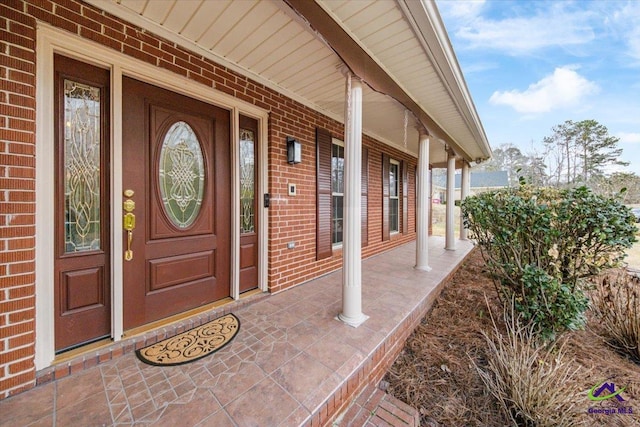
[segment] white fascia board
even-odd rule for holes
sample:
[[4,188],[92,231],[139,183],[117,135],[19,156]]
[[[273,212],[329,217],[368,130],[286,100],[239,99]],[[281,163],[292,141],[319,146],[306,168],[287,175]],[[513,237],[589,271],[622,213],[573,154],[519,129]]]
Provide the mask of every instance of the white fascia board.
[[[407,17],[427,54],[431,59],[441,79],[446,86],[461,114],[472,134],[476,135],[477,142],[481,144],[488,158],[492,152],[482,124],[467,86],[456,56],[434,0],[423,0],[417,1],[397,0],[400,6]],[[438,50],[434,51],[435,46]]]

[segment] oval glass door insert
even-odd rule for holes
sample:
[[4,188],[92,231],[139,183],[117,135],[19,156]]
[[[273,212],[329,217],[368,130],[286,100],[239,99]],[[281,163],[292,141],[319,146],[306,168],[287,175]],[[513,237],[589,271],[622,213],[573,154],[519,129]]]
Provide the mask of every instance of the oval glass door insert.
[[160,152],[159,163],[159,189],[167,216],[176,227],[183,229],[193,224],[196,220],[202,204],[205,182],[204,160],[200,143],[192,128],[185,121],[180,121],[173,124],[165,135]]

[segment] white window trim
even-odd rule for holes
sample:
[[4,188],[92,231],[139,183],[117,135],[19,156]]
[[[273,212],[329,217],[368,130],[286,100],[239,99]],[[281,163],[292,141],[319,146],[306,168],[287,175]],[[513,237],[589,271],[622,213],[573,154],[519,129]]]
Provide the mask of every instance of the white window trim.
[[[344,150],[345,144],[344,146],[344,141],[334,138],[332,138],[332,160],[333,158],[333,145],[341,146]],[[344,193],[333,193],[333,170],[332,168],[331,180],[332,179],[331,185],[332,191],[332,202],[334,196],[338,195],[343,197],[343,216],[344,214]],[[343,248],[343,241],[337,243],[333,243],[333,234],[332,236],[332,249],[337,250]],[[331,211],[331,217],[332,225],[334,220],[333,215],[333,208]],[[343,219],[344,222],[344,216]],[[344,157],[344,152],[343,155]],[[333,165],[333,160],[332,163]]]
[[[398,200],[396,216],[397,216],[397,230],[391,230],[391,222],[389,218],[389,223],[390,235],[395,235],[400,233],[400,206],[399,202],[400,198],[400,161],[394,159],[390,159],[390,165],[394,165],[397,165],[397,170],[395,183],[396,187],[396,196],[391,196],[391,182],[389,189],[389,200]],[[391,202],[389,205],[389,214],[391,217]],[[389,170],[391,173],[391,166],[390,166]]]
[[[35,369],[40,370],[50,366],[55,359],[53,289],[51,281],[54,276],[54,237],[55,225],[51,213],[55,210],[54,191],[54,119],[53,115],[54,95],[54,53],[59,53],[87,63],[109,69],[111,74],[111,221],[111,260],[112,320],[111,335],[114,341],[121,341],[123,334],[123,276],[122,207],[122,77],[126,75],[226,109],[231,112],[232,204],[231,297],[239,299],[239,174],[237,145],[240,114],[259,119],[259,137],[258,157],[260,164],[260,174],[257,194],[267,193],[268,171],[267,143],[268,139],[268,112],[251,104],[216,90],[88,40],[46,24],[39,22],[37,26],[36,97],[36,231],[36,320]],[[268,291],[267,211],[259,202],[259,251],[259,290]]]

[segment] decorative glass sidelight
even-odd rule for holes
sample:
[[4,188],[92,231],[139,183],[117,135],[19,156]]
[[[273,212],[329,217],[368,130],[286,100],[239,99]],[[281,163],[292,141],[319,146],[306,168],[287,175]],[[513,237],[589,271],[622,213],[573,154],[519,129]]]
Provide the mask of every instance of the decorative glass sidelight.
[[255,230],[255,214],[254,210],[255,204],[255,136],[253,130],[240,129],[240,146],[239,150],[240,164],[240,221],[241,233],[253,233]]
[[65,253],[73,253],[101,249],[100,203],[101,193],[100,179],[101,147],[101,109],[100,88],[64,79],[64,159]]
[[159,187],[166,214],[175,226],[183,229],[188,227],[194,223],[200,211],[203,199],[205,182],[205,175],[204,160],[200,143],[192,128],[185,121],[180,121],[173,124],[165,135],[160,152],[159,163]]

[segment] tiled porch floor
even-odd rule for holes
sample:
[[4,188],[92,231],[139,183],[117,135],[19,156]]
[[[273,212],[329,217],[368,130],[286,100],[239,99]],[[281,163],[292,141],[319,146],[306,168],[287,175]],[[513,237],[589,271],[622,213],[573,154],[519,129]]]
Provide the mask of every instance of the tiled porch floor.
[[414,270],[415,243],[410,243],[363,261],[363,312],[371,317],[359,328],[351,328],[334,319],[341,310],[341,275],[339,271],[233,311],[241,322],[240,331],[232,343],[213,355],[187,365],[161,368],[142,364],[132,352],[78,373],[38,387],[0,402],[0,426],[141,426],[145,425],[188,426],[291,426],[310,423],[311,418],[327,400],[422,302],[433,297],[433,291],[465,257],[472,248],[471,242],[457,241],[457,251],[444,251],[444,238],[430,238],[430,264],[433,270],[429,273]]

